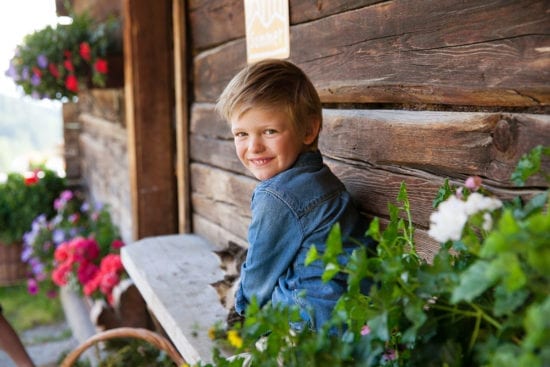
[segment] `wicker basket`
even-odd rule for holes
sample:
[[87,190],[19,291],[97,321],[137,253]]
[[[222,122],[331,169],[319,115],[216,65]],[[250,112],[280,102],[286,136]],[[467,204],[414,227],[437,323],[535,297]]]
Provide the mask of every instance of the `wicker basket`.
[[25,279],[26,273],[26,264],[21,261],[22,243],[18,243],[6,244],[0,241],[0,286],[13,285]]
[[81,354],[85,352],[88,348],[99,342],[111,339],[120,338],[135,338],[145,340],[157,348],[166,352],[173,362],[178,366],[183,366],[186,362],[174,347],[169,340],[154,332],[146,329],[127,327],[118,328],[107,330],[94,335],[78,346],[67,355],[61,364],[61,367],[70,367],[77,361]]

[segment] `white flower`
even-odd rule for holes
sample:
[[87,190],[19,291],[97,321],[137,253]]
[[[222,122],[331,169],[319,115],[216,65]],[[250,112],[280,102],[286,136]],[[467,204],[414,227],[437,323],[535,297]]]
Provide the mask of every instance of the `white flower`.
[[487,232],[491,230],[493,225],[493,221],[491,216],[490,213],[486,212],[483,215],[483,221],[482,228]]
[[468,198],[466,202],[466,215],[470,216],[482,211],[489,210],[487,211],[492,211],[501,207],[502,207],[502,203],[500,200],[493,198],[484,196],[481,194],[476,192],[471,194]]
[[466,203],[453,195],[448,198],[447,200],[440,204],[437,211],[431,214],[430,219],[430,227],[428,234],[438,242],[443,243],[449,240],[459,240],[461,237],[463,228],[468,218],[466,211]]

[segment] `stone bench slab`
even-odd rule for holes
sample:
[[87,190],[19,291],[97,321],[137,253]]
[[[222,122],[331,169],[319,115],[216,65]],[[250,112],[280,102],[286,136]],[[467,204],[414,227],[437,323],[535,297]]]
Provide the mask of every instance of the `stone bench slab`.
[[121,257],[126,270],[139,290],[148,306],[186,361],[193,364],[199,361],[211,362],[213,342],[208,336],[208,329],[218,322],[225,322],[228,312],[222,305],[215,289],[210,285],[223,279],[225,274],[220,267],[220,261],[213,251],[215,247],[198,235],[184,234],[153,237],[140,240],[122,248]]

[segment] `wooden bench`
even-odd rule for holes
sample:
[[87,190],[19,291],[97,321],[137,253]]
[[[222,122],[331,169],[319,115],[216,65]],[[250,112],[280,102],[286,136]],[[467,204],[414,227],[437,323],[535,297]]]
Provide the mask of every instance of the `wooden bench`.
[[154,237],[143,239],[123,248],[121,252],[122,261],[128,273],[138,288],[152,313],[157,319],[184,359],[192,365],[199,361],[211,362],[213,342],[208,336],[208,329],[217,323],[226,321],[228,311],[221,303],[218,295],[212,284],[224,280],[224,274],[220,259],[214,252],[215,248],[206,240],[196,235],[185,234]]

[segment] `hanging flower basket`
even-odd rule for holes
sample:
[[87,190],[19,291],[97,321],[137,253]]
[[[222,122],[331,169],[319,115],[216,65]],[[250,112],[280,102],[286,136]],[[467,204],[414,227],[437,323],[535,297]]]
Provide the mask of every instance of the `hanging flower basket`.
[[[29,95],[36,99],[52,99],[64,101],[74,100],[79,91],[91,85],[93,87],[103,87],[114,84],[109,79],[120,85],[122,70],[120,60],[121,56],[120,23],[117,19],[110,19],[104,22],[97,22],[84,12],[83,14],[73,15],[71,24],[58,24],[54,27],[50,26],[26,36],[22,44],[18,46],[6,73],[22,90],[24,94]],[[116,61],[111,65],[111,59]]]

